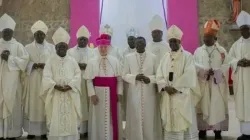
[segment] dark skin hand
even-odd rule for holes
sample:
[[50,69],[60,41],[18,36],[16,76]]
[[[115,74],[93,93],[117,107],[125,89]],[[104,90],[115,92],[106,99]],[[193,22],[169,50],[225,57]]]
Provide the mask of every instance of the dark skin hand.
[[178,91],[174,88],[170,86],[166,86],[165,89],[165,90],[169,95],[173,95],[177,93]]
[[144,77],[144,75],[143,74],[139,74],[136,76],[136,80],[139,81],[143,81]]
[[150,83],[150,79],[148,77],[144,76],[143,81],[145,84],[149,84]]
[[81,70],[85,70],[87,66],[87,64],[85,63],[80,63],[78,64]]
[[212,76],[213,74],[214,76],[214,73],[213,69],[209,69],[208,74]]
[[55,84],[54,89],[58,90],[62,92],[66,92],[70,90],[72,90],[72,88],[68,85],[64,86],[56,85]]
[[35,70],[41,68],[39,69],[44,69],[45,65],[44,63],[34,63],[32,69]]
[[8,61],[8,60],[10,53],[8,50],[4,50],[1,55],[1,58],[6,61]]
[[244,58],[240,60],[239,60],[237,65],[240,67],[249,67],[250,65],[250,60]]

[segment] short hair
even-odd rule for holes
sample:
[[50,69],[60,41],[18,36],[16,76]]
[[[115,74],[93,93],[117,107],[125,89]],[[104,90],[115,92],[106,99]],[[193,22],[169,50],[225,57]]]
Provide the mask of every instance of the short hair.
[[139,39],[137,40],[142,39],[145,43],[146,41],[146,39],[144,37],[140,36],[136,38],[136,40]]

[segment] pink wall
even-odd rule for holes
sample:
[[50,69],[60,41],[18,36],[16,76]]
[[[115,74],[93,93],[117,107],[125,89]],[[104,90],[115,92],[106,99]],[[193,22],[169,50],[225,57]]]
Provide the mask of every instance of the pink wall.
[[[197,0],[168,0],[168,6],[167,4],[168,14],[168,19],[167,21],[169,26],[174,24],[180,27],[184,33],[184,37],[183,38],[182,43],[185,49],[193,53],[195,49],[199,46],[198,15],[198,4]],[[70,28],[71,42],[71,46],[75,45],[76,43],[76,33],[79,27],[84,24],[91,32],[91,34],[90,43],[94,43],[94,40],[98,37],[99,33],[99,29],[100,25],[99,20],[100,13],[99,12],[99,0],[71,0],[70,6],[71,6]]]
[[71,46],[72,48],[75,44],[76,46],[76,33],[78,29],[81,25],[85,25],[89,30],[91,33],[90,43],[95,43],[95,39],[99,36],[99,24],[100,26],[99,19],[99,0],[71,0],[70,3],[70,7],[71,11],[70,16],[70,28],[71,42]]
[[199,35],[198,16],[198,0],[168,0],[168,6],[167,4],[168,10],[168,18],[167,23],[168,21],[168,26],[170,26],[174,24],[181,28],[184,33],[183,39],[182,40],[182,44],[185,50],[190,51],[192,54],[199,45]]

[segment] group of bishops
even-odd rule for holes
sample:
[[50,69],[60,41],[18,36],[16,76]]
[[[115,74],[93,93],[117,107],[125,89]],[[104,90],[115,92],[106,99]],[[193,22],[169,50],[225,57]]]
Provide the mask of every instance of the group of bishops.
[[[250,106],[248,102],[250,98],[250,15],[243,11],[239,14],[237,21],[242,36],[233,45],[228,53],[217,41],[217,34],[221,26],[218,20],[208,20],[204,26],[203,46],[197,48],[193,55],[184,49],[188,46],[182,46],[182,39],[183,33],[179,27],[175,25],[170,26],[166,32],[168,41],[163,41],[163,32],[164,23],[161,17],[157,15],[153,17],[149,24],[152,36],[152,41],[147,43],[144,37],[138,35],[136,28],[130,28],[127,33],[127,45],[124,49],[113,46],[111,41],[113,34],[112,29],[108,24],[101,28],[100,35],[96,40],[96,48],[89,48],[90,33],[84,25],[80,27],[76,35],[78,44],[70,49],[69,44],[70,37],[66,30],[60,27],[55,32],[52,38],[54,45],[47,42],[45,38],[48,31],[46,24],[42,21],[36,21],[30,29],[34,36],[34,42],[24,46],[12,37],[17,23],[5,13],[0,19],[0,30],[2,34],[0,41],[0,140],[8,139],[13,140],[22,136],[23,130],[28,133],[28,139],[39,138],[53,140],[80,140],[80,134],[88,134],[89,140],[148,140],[206,140],[206,132],[210,130],[214,131],[215,140],[222,140],[221,131],[228,131],[229,118],[228,105],[228,98],[229,92],[228,81],[232,76],[234,87],[237,119],[239,118],[241,135],[237,140],[250,140]],[[230,66],[232,70],[232,75],[228,75]],[[122,121],[126,121],[125,130],[123,125]]]

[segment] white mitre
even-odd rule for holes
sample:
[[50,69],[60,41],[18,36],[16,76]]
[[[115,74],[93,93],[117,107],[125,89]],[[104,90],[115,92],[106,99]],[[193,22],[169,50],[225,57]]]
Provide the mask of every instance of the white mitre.
[[173,25],[168,29],[167,34],[167,36],[169,40],[172,39],[176,39],[181,40],[183,35],[183,33],[180,28],[175,25]]
[[76,34],[76,36],[77,38],[82,37],[84,37],[89,38],[91,35],[89,31],[86,26],[82,25],[78,30]]
[[136,28],[132,27],[128,29],[127,34],[126,32],[127,37],[131,36],[136,37],[138,37],[138,30]]
[[34,34],[38,31],[41,31],[45,34],[47,34],[48,30],[48,27],[47,26],[43,21],[39,20],[36,22],[35,22],[31,28],[32,33]]
[[107,34],[111,36],[113,35],[113,30],[110,25],[107,24],[103,26],[100,28],[100,34]]
[[16,25],[16,23],[8,14],[4,14],[0,19],[0,31],[4,31],[3,30],[8,28],[13,30],[14,32]]
[[53,36],[52,35],[52,39],[55,45],[60,43],[63,42],[67,44],[69,44],[70,38],[70,37],[67,31],[61,27],[59,27],[55,32]]
[[163,30],[164,26],[164,22],[162,18],[158,15],[155,15],[151,20],[149,24],[149,27],[151,31],[158,30],[164,31]]
[[246,25],[250,26],[250,16],[247,12],[243,11],[241,11],[241,12],[238,16],[236,22],[239,28],[240,27],[244,25]]

